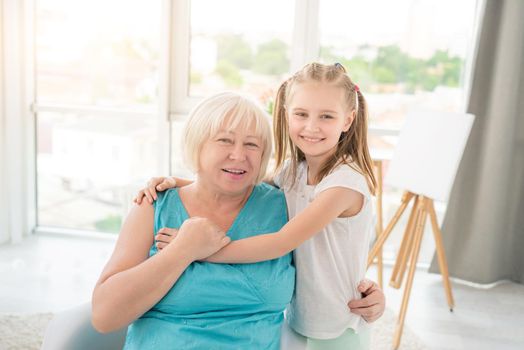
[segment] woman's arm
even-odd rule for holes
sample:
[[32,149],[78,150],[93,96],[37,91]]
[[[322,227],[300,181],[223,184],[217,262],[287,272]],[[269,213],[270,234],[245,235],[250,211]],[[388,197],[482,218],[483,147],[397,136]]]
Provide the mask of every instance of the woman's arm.
[[[218,232],[210,225],[201,224],[204,219],[198,218],[187,220],[180,229],[176,239],[167,247],[148,259],[148,253],[153,241],[154,208],[144,202],[142,205],[134,207],[126,219],[123,226],[113,253],[105,267],[94,289],[92,299],[92,321],[94,328],[103,333],[113,331],[128,325],[152,307],[167,293],[190,263],[195,260],[202,259],[215,252],[230,241],[223,233]],[[191,226],[197,224],[199,229],[198,234],[187,234],[194,231]]]
[[360,282],[357,289],[363,294],[363,298],[352,300],[347,304],[352,313],[362,316],[368,323],[372,323],[381,317],[385,309],[385,296],[382,290],[376,282],[365,279]]
[[361,193],[347,188],[335,187],[321,192],[304,210],[293,218],[276,233],[264,234],[232,242],[215,254],[206,259],[205,261],[225,263],[251,263],[278,258],[290,252],[320,231],[332,221],[343,213],[349,216],[357,214],[362,208],[364,199]]

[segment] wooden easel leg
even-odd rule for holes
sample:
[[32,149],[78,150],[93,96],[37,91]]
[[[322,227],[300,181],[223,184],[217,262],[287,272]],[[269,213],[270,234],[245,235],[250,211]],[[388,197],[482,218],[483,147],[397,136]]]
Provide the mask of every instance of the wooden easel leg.
[[398,321],[394,336],[393,347],[395,350],[399,348],[405,318],[414,276],[422,239],[427,214],[426,207],[426,199],[421,196],[419,205],[418,206],[418,213],[416,221],[416,226],[414,240],[414,245],[412,250],[409,271],[406,286],[403,297]]
[[[382,199],[383,192],[382,179],[382,161],[377,162],[377,174],[376,172],[377,178],[377,225],[376,229],[377,233],[377,239],[382,234],[383,230],[383,219],[382,204],[383,206]],[[382,248],[378,251],[377,264],[377,269],[378,281],[380,288],[383,288],[383,253]]]
[[443,245],[441,231],[440,231],[434,206],[433,200],[427,200],[427,209],[430,215],[435,241],[438,260],[440,272],[441,272],[447,300],[450,310],[452,312],[454,307],[454,303],[449,276],[448,266],[446,260],[444,247]]
[[405,273],[407,262],[407,258],[410,256],[413,239],[415,228],[414,224],[418,206],[419,196],[416,196],[413,205],[409,218],[408,223],[406,227],[397,258],[393,269],[392,274],[390,281],[390,286],[394,288],[399,289],[403,279]]
[[410,192],[405,192],[402,197],[402,201],[401,205],[388,225],[384,232],[380,235],[375,243],[368,256],[367,266],[368,268],[372,264],[374,259],[377,255],[380,250],[381,250],[384,243],[389,236],[394,227],[405,210],[411,199],[413,198],[414,194]]

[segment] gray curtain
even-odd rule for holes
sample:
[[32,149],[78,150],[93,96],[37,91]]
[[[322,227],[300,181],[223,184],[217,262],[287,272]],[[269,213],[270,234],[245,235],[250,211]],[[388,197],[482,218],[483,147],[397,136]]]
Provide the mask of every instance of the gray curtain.
[[[499,280],[509,279],[520,283],[524,282],[524,0],[486,0],[481,22],[479,43],[474,61],[472,88],[467,110],[475,115],[476,119],[460,165],[442,226],[443,239],[451,276],[478,283],[492,283]],[[439,272],[437,258],[434,256],[429,272]]]

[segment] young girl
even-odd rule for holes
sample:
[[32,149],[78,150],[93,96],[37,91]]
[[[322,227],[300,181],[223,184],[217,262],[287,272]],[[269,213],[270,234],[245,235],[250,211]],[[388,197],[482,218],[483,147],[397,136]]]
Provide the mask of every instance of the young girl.
[[[361,317],[350,312],[346,305],[348,300],[359,298],[358,284],[365,274],[368,248],[372,230],[372,207],[371,198],[376,184],[367,143],[367,106],[363,95],[341,64],[329,65],[312,63],[307,65],[280,86],[275,103],[274,126],[276,167],[274,183],[285,192],[290,220],[278,233],[270,233],[232,242],[207,260],[212,262],[231,263],[251,263],[277,258],[293,250],[296,269],[296,286],[295,293],[285,317],[293,330],[300,334],[308,349],[369,349],[369,334]],[[168,243],[171,238],[161,233],[156,237],[161,247]],[[144,195],[151,199],[152,194],[144,190],[139,193],[139,200]],[[173,180],[163,183],[165,189],[173,184]],[[153,185],[157,185],[161,179],[153,179]]]

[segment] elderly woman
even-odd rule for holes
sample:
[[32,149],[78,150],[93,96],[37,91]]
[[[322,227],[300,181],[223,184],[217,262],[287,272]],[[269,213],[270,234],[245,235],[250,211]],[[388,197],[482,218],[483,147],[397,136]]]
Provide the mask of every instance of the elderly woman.
[[[186,159],[196,173],[196,179],[191,185],[160,193],[154,207],[146,203],[134,207],[125,221],[113,254],[103,271],[93,293],[93,324],[100,332],[109,332],[131,324],[127,333],[125,349],[229,349],[233,346],[242,349],[278,349],[284,309],[291,299],[294,287],[295,271],[289,254],[277,259],[253,264],[215,264],[202,261],[229,243],[229,239],[235,240],[247,237],[246,228],[254,235],[278,231],[287,221],[286,203],[283,193],[268,185],[259,183],[265,173],[271,150],[271,135],[267,118],[262,109],[249,99],[233,93],[221,93],[205,100],[191,113],[184,134],[184,151]],[[160,251],[154,244],[154,235],[163,227],[179,228],[178,235]],[[223,230],[218,233],[211,224],[208,229],[194,231],[191,227],[199,223],[199,217],[208,218]],[[378,308],[383,311],[383,302]]]

